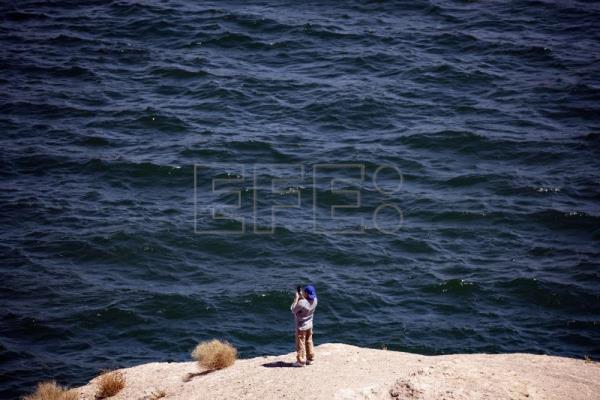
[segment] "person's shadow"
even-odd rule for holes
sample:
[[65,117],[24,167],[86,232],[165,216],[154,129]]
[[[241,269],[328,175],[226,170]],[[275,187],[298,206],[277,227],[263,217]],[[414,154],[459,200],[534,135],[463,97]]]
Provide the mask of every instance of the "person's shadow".
[[289,362],[277,361],[278,362],[273,362],[262,364],[263,367],[270,368],[285,368],[289,367],[294,368],[294,363]]

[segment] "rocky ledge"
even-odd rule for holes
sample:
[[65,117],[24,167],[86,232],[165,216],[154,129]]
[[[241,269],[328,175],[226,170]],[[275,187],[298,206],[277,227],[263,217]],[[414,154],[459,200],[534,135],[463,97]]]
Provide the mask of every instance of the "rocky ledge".
[[[323,344],[316,347],[316,361],[312,366],[293,367],[294,353],[277,356],[268,356],[239,360],[232,366],[222,370],[204,371],[194,362],[168,363],[150,363],[120,370],[126,378],[125,388],[111,399],[155,399],[216,400],[225,399],[298,400],[321,399],[330,400],[359,399],[491,399],[495,400],[508,399],[600,399],[600,364],[593,361],[551,356],[524,354],[464,354],[433,356],[364,348],[341,344]],[[81,399],[94,399],[98,379],[94,379],[88,385],[75,389]]]

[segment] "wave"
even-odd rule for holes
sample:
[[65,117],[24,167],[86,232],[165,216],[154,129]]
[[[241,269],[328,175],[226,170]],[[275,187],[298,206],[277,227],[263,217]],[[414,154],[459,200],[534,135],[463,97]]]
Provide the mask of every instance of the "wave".
[[412,147],[436,150],[445,148],[471,151],[482,148],[491,147],[491,141],[483,135],[468,131],[444,130],[427,134],[417,134],[401,136],[394,140],[397,144],[408,145]]
[[[147,107],[143,110],[132,107],[124,109],[106,109],[97,111],[96,117],[89,120],[84,126],[89,129],[100,130],[110,128],[114,126],[118,126],[127,133],[134,131],[146,130],[151,132],[174,133],[178,133],[189,132],[192,128],[185,115],[179,115],[156,108],[152,107]],[[121,137],[126,137],[126,134]]]
[[437,284],[426,285],[422,289],[423,292],[436,294],[440,295],[459,296],[461,297],[466,296],[471,296],[482,292],[481,288],[474,282],[470,282],[462,279],[453,279]]
[[413,77],[414,81],[423,84],[448,85],[454,86],[458,83],[463,86],[476,86],[484,84],[491,85],[499,76],[481,69],[475,68],[475,69],[460,67],[459,66],[446,63],[430,67],[419,67],[411,69],[406,73]]
[[9,21],[18,22],[24,22],[33,20],[36,21],[42,21],[47,20],[50,18],[47,14],[43,13],[30,12],[22,11],[10,11],[3,14],[3,18]]
[[[235,141],[224,142],[224,146],[235,151],[243,152],[247,154],[254,154],[257,156],[266,156],[268,160],[271,160],[284,163],[293,163],[298,161],[298,158],[290,154],[277,149],[268,141],[261,140]],[[267,161],[261,157],[259,158],[254,159],[261,162]]]
[[506,281],[501,281],[494,284],[495,287],[501,288],[506,290],[510,296],[514,296],[521,301],[525,301],[552,309],[558,309],[569,310],[581,312],[586,310],[592,312],[597,312],[600,310],[596,303],[590,300],[598,298],[598,294],[591,293],[579,288],[575,289],[572,285],[534,278],[519,277]]
[[0,111],[6,115],[32,115],[41,116],[53,119],[58,118],[62,118],[66,113],[72,117],[86,117],[90,118],[98,115],[98,111],[94,111],[89,109],[72,105],[44,102],[43,103],[31,101],[14,101],[0,104]]
[[211,74],[201,69],[191,70],[186,67],[180,66],[158,66],[151,69],[149,73],[155,76],[159,76],[163,78],[184,79],[204,78],[211,75]]

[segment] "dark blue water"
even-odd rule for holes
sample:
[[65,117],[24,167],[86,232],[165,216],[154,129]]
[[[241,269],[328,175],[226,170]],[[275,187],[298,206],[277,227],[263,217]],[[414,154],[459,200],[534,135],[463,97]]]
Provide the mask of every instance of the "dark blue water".
[[[464,352],[530,352],[600,359],[600,3],[577,1],[240,2],[148,1],[141,4],[126,1],[66,2],[4,1],[0,7],[0,236],[0,398],[10,398],[30,390],[37,381],[52,378],[69,385],[83,384],[100,370],[160,360],[186,360],[196,341],[219,336],[236,344],[243,357],[293,351],[290,299],[297,283],[315,282],[319,295],[315,339],[429,354]],[[217,188],[240,191],[240,210],[216,208],[226,219],[212,220],[210,206],[238,202],[237,193],[212,192],[211,178],[229,179]],[[276,233],[269,234],[272,204],[300,206],[276,209]],[[331,219],[331,206],[357,204],[357,194],[342,189],[360,191],[360,207],[337,209]],[[206,233],[210,230],[239,231],[244,222],[245,234]],[[358,164],[322,169],[320,164]]]

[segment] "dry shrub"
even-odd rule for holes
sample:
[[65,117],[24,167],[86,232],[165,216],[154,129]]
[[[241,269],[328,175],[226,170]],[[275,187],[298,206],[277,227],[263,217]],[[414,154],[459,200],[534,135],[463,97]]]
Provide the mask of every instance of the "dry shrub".
[[398,379],[393,386],[389,391],[390,396],[394,399],[421,399],[423,395],[423,391],[416,388],[408,381],[402,379]]
[[214,339],[210,341],[205,341],[198,344],[191,354],[192,358],[198,361],[199,365],[210,370],[222,369],[230,366],[234,363],[237,357],[237,349],[227,342]]
[[68,390],[60,386],[54,381],[44,382],[38,384],[36,391],[32,394],[23,397],[23,400],[77,400],[78,397],[76,391]]
[[106,372],[101,375],[98,380],[98,390],[96,394],[96,399],[102,399],[114,396],[124,388],[126,383],[125,378],[122,372],[114,371],[116,372]]
[[163,390],[160,389],[152,392],[151,391],[150,400],[158,400],[158,399],[166,397],[167,393]]

